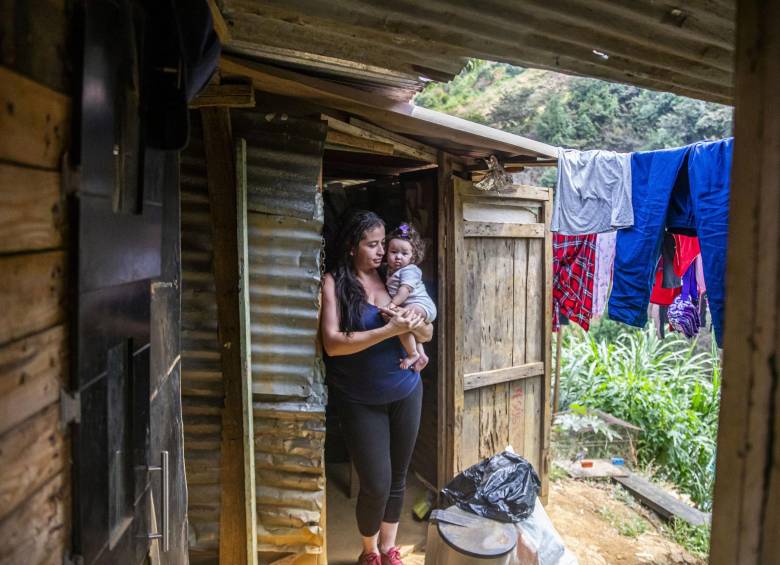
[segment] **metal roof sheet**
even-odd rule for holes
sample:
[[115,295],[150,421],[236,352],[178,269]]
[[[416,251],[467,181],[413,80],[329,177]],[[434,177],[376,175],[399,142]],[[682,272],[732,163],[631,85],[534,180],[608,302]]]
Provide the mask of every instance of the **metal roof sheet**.
[[232,36],[225,50],[347,81],[357,81],[395,98],[406,97],[406,101],[429,80],[448,80],[459,71],[468,56],[621,82],[722,103],[731,103],[733,96],[733,65],[735,0],[494,0],[475,2],[468,0],[397,0],[389,3],[383,0],[223,0],[220,4]]

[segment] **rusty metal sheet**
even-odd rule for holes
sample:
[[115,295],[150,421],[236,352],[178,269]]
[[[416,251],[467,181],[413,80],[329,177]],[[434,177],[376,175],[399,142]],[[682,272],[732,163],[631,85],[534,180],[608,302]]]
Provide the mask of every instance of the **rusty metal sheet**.
[[235,135],[246,135],[247,211],[247,233],[252,387],[254,403],[255,475],[259,553],[322,553],[324,542],[323,506],[325,501],[324,478],[325,400],[324,371],[318,342],[322,249],[323,207],[318,186],[326,128],[319,120],[294,119],[280,114],[267,115],[257,111],[233,113],[233,126]]

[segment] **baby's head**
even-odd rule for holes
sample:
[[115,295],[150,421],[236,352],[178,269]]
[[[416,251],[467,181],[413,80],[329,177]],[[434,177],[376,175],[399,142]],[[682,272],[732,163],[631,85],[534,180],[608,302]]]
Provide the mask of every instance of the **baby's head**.
[[393,272],[410,264],[418,264],[423,260],[425,249],[424,243],[418,232],[414,228],[410,223],[403,223],[387,235],[387,258],[388,268]]

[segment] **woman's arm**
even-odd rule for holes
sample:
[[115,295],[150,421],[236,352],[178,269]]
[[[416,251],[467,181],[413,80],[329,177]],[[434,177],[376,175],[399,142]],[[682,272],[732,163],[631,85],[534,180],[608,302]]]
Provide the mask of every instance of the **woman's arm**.
[[323,298],[321,327],[323,347],[329,356],[337,356],[353,354],[366,349],[391,337],[418,330],[424,323],[421,317],[407,311],[395,312],[387,324],[380,328],[364,331],[357,331],[349,335],[339,329],[339,316],[335,291],[335,282],[330,274],[326,274],[323,280]]
[[[420,315],[421,322],[414,328],[409,330],[415,337],[419,343],[429,342],[432,338],[433,330],[433,323],[424,323],[424,318]],[[392,310],[388,308],[379,308],[380,311],[387,320],[391,320],[391,318],[399,313],[411,312],[411,310],[405,309]]]

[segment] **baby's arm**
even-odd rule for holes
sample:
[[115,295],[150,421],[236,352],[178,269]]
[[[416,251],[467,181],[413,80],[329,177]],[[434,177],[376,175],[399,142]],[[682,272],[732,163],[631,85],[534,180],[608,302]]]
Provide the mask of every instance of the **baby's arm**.
[[406,301],[412,290],[412,288],[406,285],[401,284],[395,296],[391,299],[391,304],[398,306],[402,305]]

